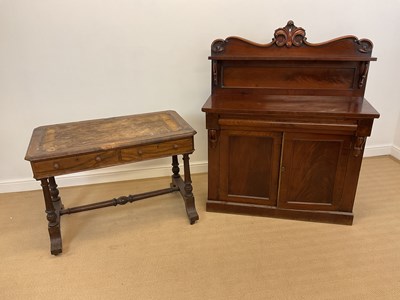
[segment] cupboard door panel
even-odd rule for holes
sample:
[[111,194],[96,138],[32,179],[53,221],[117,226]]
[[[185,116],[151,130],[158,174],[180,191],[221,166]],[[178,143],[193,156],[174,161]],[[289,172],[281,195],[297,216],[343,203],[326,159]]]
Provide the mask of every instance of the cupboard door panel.
[[227,201],[234,201],[248,203],[271,205],[276,205],[278,182],[281,135],[280,133],[256,132],[244,131],[222,130],[221,135],[221,170],[220,185],[221,199]]
[[279,207],[286,208],[316,209],[325,210],[334,210],[338,208],[341,200],[351,142],[351,138],[347,136],[314,134],[293,134],[287,133],[284,138],[284,145],[281,172],[281,185],[279,201]]

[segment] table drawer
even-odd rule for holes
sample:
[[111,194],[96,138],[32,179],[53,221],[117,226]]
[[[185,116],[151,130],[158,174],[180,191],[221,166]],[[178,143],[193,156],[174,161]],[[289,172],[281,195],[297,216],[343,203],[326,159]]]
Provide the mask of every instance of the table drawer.
[[121,160],[125,162],[132,161],[137,161],[164,157],[186,153],[190,153],[194,151],[193,141],[192,137],[186,139],[171,141],[140,146],[136,146],[131,148],[121,149]]
[[36,162],[31,163],[35,179],[77,172],[99,168],[113,165],[118,164],[118,156],[117,151],[111,150],[109,151],[104,151],[95,153],[79,155],[67,157],[48,160]]

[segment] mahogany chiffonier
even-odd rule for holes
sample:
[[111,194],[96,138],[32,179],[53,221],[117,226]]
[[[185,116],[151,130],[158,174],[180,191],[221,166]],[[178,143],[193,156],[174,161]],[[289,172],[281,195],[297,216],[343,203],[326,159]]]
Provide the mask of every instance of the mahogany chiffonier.
[[207,211],[245,214],[303,220],[351,225],[353,221],[353,207],[366,138],[370,135],[374,119],[380,117],[378,113],[364,97],[370,61],[377,60],[371,56],[373,45],[370,40],[349,36],[340,37],[327,42],[315,44],[307,41],[304,29],[289,21],[285,27],[276,29],[271,43],[259,44],[237,37],[215,40],[211,46],[211,70],[212,92],[202,109],[206,116],[206,125],[208,132],[208,198],[206,206]]

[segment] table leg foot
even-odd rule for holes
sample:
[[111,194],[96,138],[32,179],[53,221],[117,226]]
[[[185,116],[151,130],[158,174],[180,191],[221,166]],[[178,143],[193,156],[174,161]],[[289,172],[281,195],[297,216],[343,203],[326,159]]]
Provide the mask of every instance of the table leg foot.
[[52,194],[51,189],[54,189],[54,186],[50,187],[54,183],[54,179],[50,181],[47,177],[41,180],[41,184],[43,192],[45,203],[47,217],[48,223],[48,229],[50,240],[51,254],[56,255],[62,253],[62,242],[60,226],[60,206],[61,201],[54,201],[54,197],[58,196],[51,196],[55,195],[54,190]]
[[197,221],[199,220],[199,216],[196,210],[194,202],[194,197],[190,198],[192,199],[185,199],[185,203],[187,215],[189,219],[190,224],[192,225]]
[[173,156],[173,171],[171,187],[177,186],[178,187],[183,199],[184,199],[186,212],[191,225],[195,223],[195,222],[200,219],[195,207],[195,200],[192,192],[193,188],[190,174],[189,159],[189,155],[184,153],[183,157],[184,163],[184,182],[179,174],[179,169],[177,160],[176,156]]
[[62,241],[60,229],[59,227],[57,228],[53,227],[49,227],[48,229],[50,238],[50,242],[51,252],[52,255],[57,255],[61,253],[62,253]]

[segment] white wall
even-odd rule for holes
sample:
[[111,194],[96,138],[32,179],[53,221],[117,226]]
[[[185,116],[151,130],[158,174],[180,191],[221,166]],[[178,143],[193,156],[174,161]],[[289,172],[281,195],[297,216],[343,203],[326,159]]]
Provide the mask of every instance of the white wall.
[[[284,26],[289,19],[305,29],[309,42],[322,42],[338,36],[350,34],[371,39],[375,46],[373,54],[379,60],[371,65],[366,97],[382,115],[375,123],[372,136],[368,141],[366,155],[390,154],[395,143],[399,149],[400,103],[396,85],[399,63],[396,58],[400,47],[397,30],[400,26],[400,0],[352,0],[321,1],[309,0],[298,1],[232,0],[228,1],[140,0],[0,0],[0,192],[14,191],[39,187],[32,177],[29,163],[23,160],[32,129],[41,125],[169,109],[177,110],[198,132],[195,139],[196,149],[191,161],[195,172],[205,171],[207,159],[205,123],[201,108],[210,92],[210,64],[207,59],[213,39],[236,35],[261,43],[270,42],[275,28]],[[108,180],[116,180],[168,174],[169,161],[161,160],[75,175],[65,178],[63,184],[78,184]],[[117,172],[109,177],[108,172]]]

